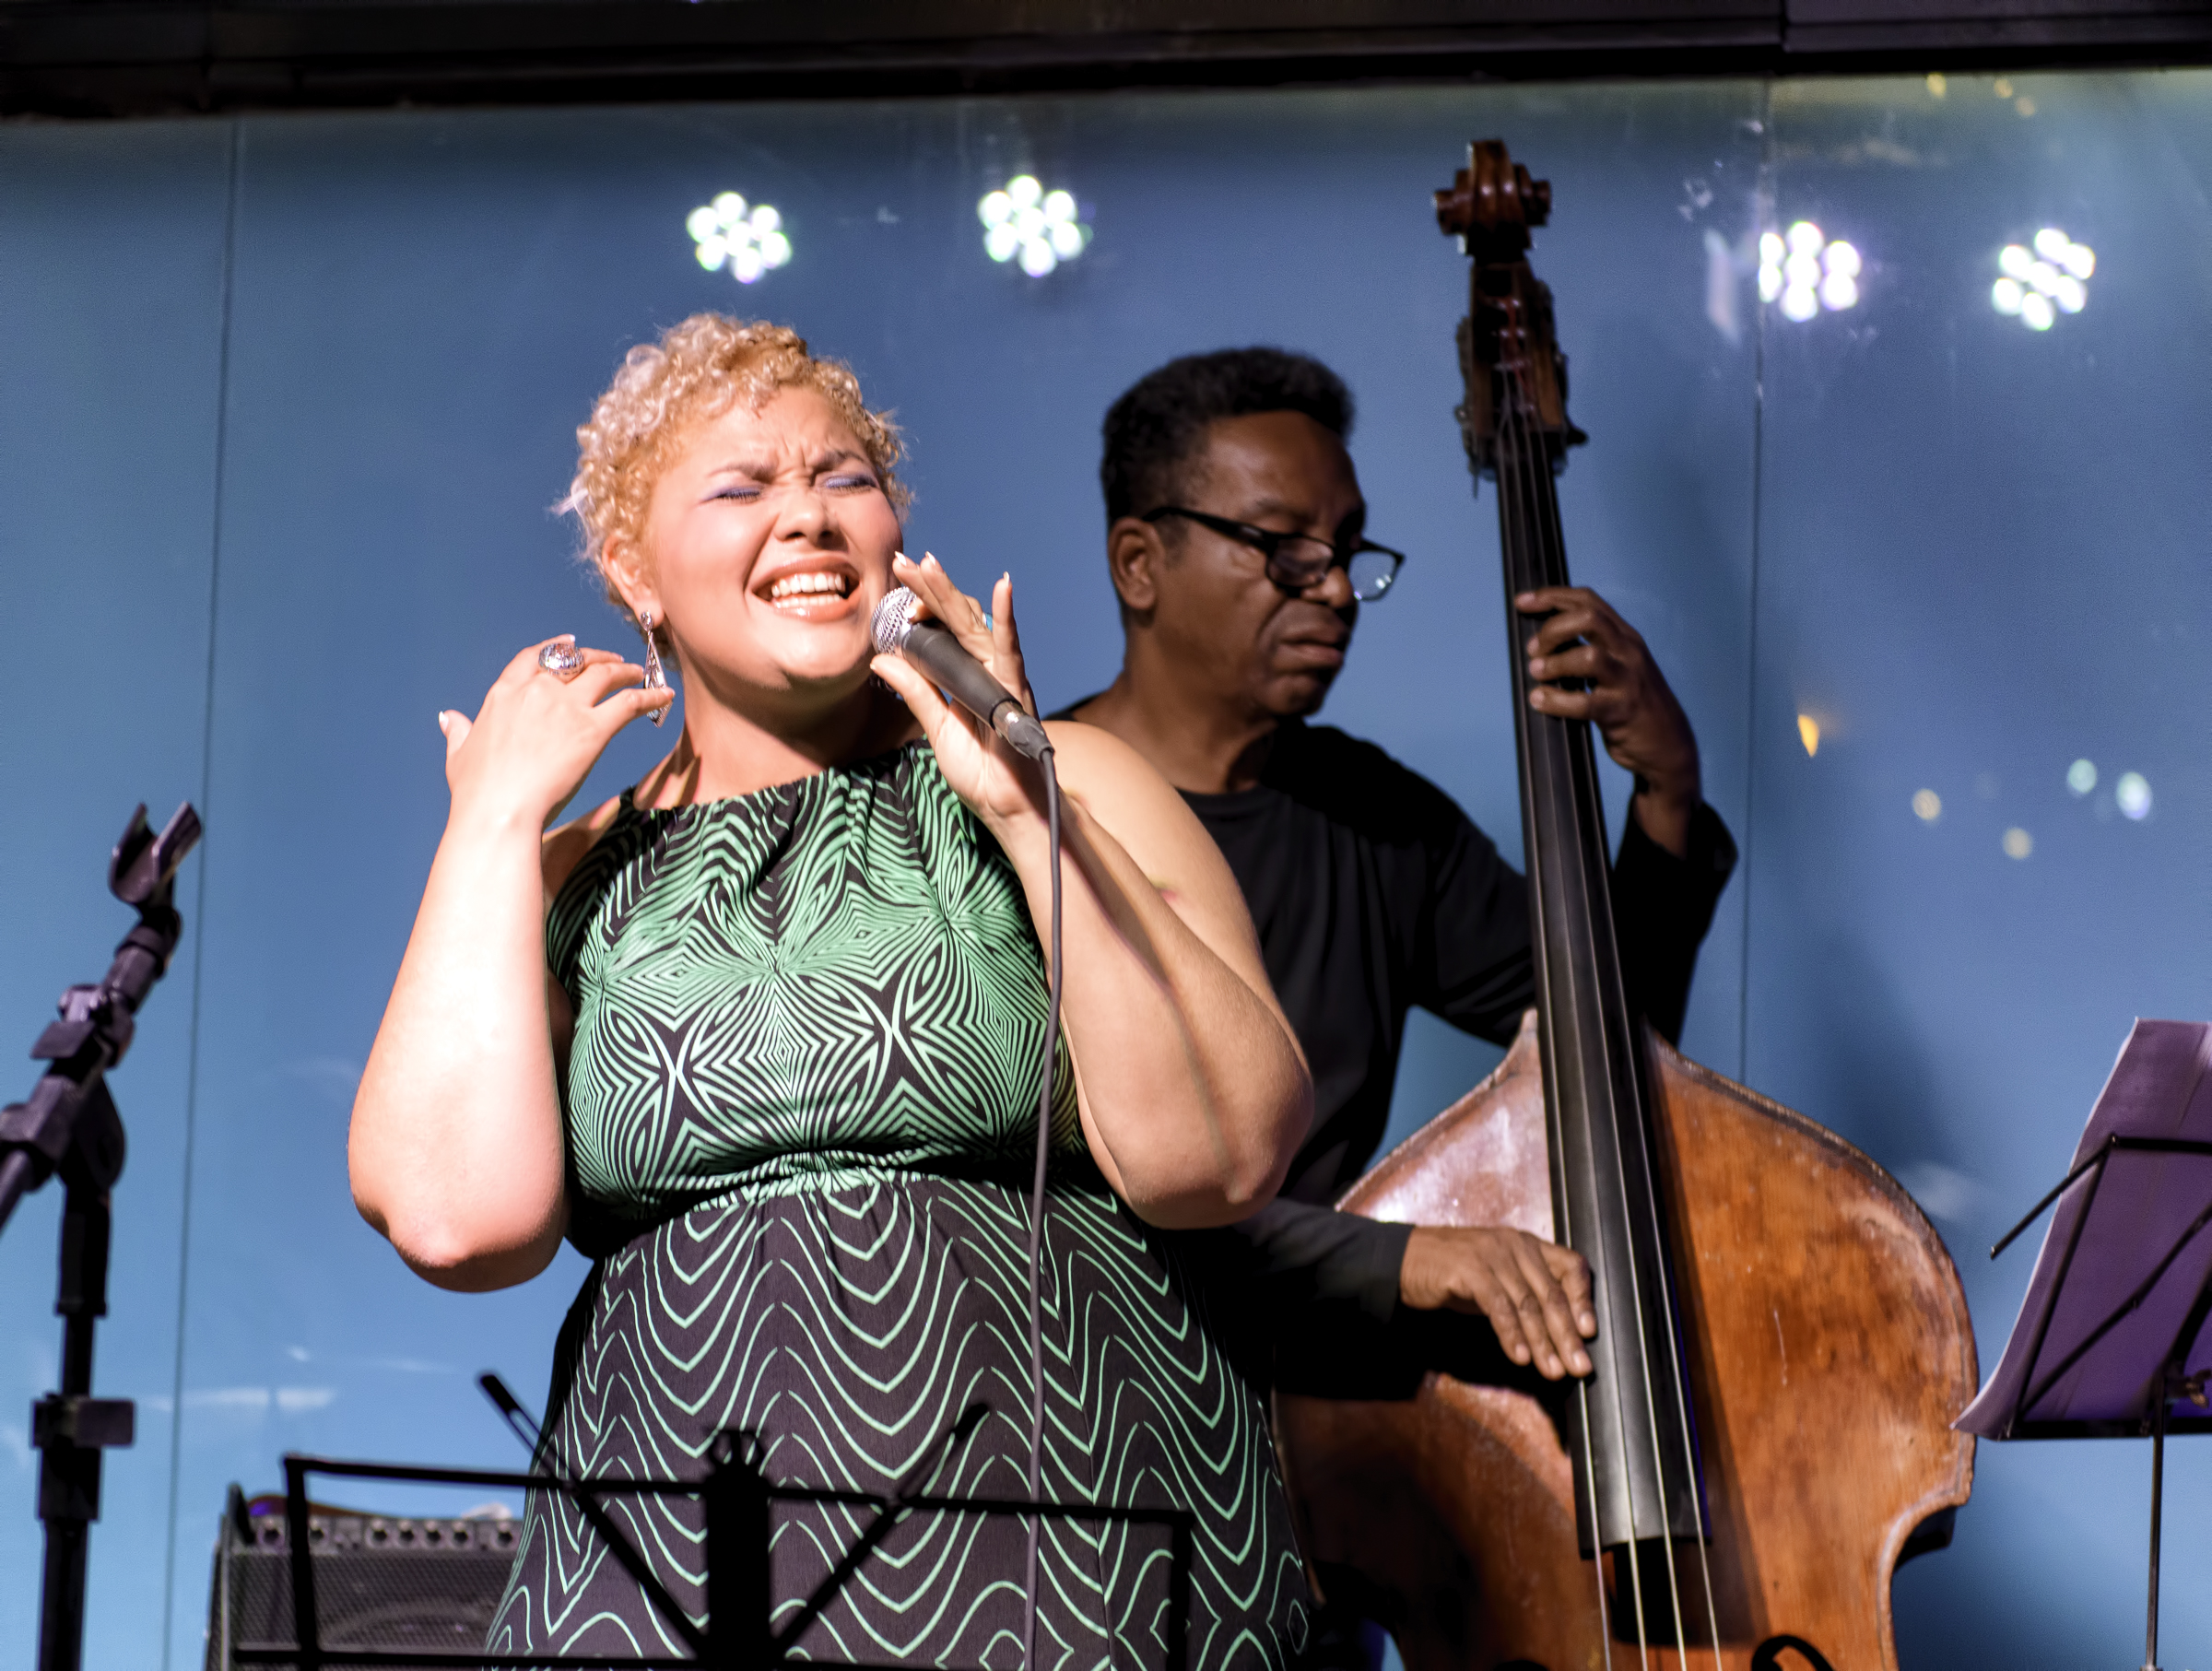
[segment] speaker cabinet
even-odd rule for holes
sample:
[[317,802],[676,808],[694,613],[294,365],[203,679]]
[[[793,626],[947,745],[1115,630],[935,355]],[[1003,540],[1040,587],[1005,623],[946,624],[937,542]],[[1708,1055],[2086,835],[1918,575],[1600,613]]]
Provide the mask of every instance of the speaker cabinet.
[[[469,1652],[482,1646],[513,1564],[521,1524],[506,1515],[474,1514],[457,1519],[393,1517],[316,1505],[310,1517],[310,1536],[321,1642],[325,1648]],[[236,1484],[230,1489],[214,1558],[206,1671],[242,1671],[233,1654],[241,1646],[295,1643],[285,1498],[277,1493],[247,1500]]]

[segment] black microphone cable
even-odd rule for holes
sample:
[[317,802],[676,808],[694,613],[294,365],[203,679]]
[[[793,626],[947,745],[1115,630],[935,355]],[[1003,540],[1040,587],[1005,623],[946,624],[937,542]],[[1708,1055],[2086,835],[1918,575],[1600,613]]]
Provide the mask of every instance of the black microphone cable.
[[[1043,1042],[1029,1247],[1029,1340],[1032,1372],[1028,1488],[1031,1503],[1041,1502],[1044,1398],[1041,1345],[1041,1261],[1063,982],[1062,944],[1063,888],[1061,842],[1061,798],[1053,750],[1048,745],[1038,758],[1044,780],[1051,865],[1047,1021]],[[1025,1667],[1035,1666],[1041,1516],[1031,1515],[1029,1522],[1025,1571]]]
[[[1028,1253],[1030,1350],[1031,1376],[1028,1491],[1030,1503],[1041,1502],[1044,1396],[1041,1341],[1041,1264],[1062,996],[1063,883],[1061,842],[1062,806],[1053,750],[1041,724],[937,623],[912,619],[915,594],[899,586],[882,599],[871,618],[871,638],[879,653],[902,655],[1014,749],[1039,763],[1044,781],[1050,856],[1047,1021],[1043,1040]],[[1024,1665],[1035,1666],[1041,1516],[1030,1515],[1025,1560]]]

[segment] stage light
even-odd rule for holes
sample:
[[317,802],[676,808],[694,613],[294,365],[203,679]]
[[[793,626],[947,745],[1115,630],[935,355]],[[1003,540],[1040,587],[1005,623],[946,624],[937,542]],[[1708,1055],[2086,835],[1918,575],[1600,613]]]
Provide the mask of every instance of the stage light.
[[1862,295],[1859,280],[1865,265],[1860,253],[1848,241],[1830,241],[1816,224],[1803,220],[1794,223],[1783,235],[1767,231],[1759,239],[1759,291],[1762,303],[1778,304],[1784,317],[1795,323],[1809,321],[1824,309],[1837,312],[1856,306]]
[[768,204],[748,205],[743,195],[734,191],[718,194],[709,204],[694,209],[687,218],[686,229],[695,243],[695,256],[701,267],[711,272],[726,268],[741,284],[753,284],[766,272],[782,266],[792,258],[792,243],[782,229],[780,212]]
[[1035,176],[1023,173],[1009,181],[1005,188],[988,193],[978,203],[978,215],[984,228],[984,251],[995,264],[1015,260],[1024,272],[1040,278],[1081,254],[1091,240],[1091,228],[1079,219],[1079,207],[1071,193],[1064,189],[1046,190]]
[[1808,758],[1816,756],[1820,741],[1820,727],[1817,719],[1808,714],[1801,713],[1797,717],[1797,724],[1800,739]]
[[2086,759],[2080,759],[2073,762],[2065,775],[2066,786],[2077,798],[2085,797],[2095,789],[2098,780],[2097,770],[2092,762]]
[[2070,239],[2062,229],[2046,227],[2031,239],[2032,248],[2018,243],[2006,245],[1996,257],[2001,275],[1991,287],[1991,305],[2003,316],[2018,318],[2027,327],[2039,332],[2050,330],[2060,313],[2079,313],[2087,305],[2087,281],[2096,269],[2095,251]]
[[2021,828],[2015,827],[2006,830],[2003,835],[2001,842],[2003,850],[2008,857],[2017,860],[2026,860],[2033,852],[2033,841],[2030,832]]
[[1941,798],[1931,789],[1923,788],[1912,796],[1912,807],[1914,814],[1924,822],[1933,823],[1940,818],[1942,810]]
[[2131,771],[2122,774],[2115,786],[2115,799],[2120,811],[2131,820],[2140,820],[2149,814],[2152,805],[2151,790],[2147,781],[2141,774]]

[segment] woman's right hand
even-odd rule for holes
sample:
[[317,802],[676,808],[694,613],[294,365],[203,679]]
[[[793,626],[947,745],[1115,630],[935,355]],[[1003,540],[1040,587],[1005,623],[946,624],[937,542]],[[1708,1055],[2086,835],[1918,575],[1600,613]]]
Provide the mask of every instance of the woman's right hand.
[[[535,830],[547,827],[580,787],[608,742],[628,722],[674,703],[672,689],[643,690],[643,670],[610,651],[584,649],[584,666],[566,678],[540,665],[543,642],[518,653],[491,687],[473,721],[456,711],[441,711],[438,720],[447,744],[446,771],[455,815],[527,818]],[[572,643],[574,635],[562,635],[547,643]]]

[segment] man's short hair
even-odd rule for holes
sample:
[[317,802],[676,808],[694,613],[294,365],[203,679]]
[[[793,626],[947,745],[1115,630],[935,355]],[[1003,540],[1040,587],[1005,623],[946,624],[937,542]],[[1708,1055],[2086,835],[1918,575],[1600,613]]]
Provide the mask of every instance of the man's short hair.
[[1115,400],[1104,418],[1100,476],[1109,523],[1180,500],[1210,424],[1224,418],[1279,411],[1301,412],[1340,438],[1347,437],[1354,420],[1354,402],[1342,379],[1315,359],[1272,347],[1248,347],[1179,358],[1146,375]]

